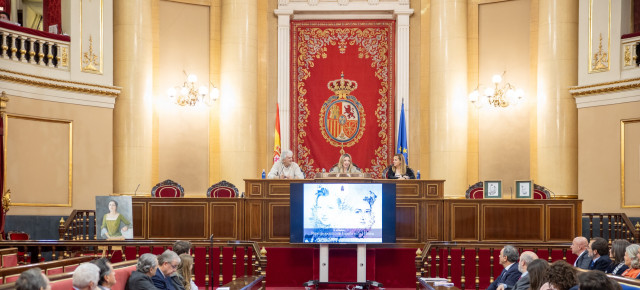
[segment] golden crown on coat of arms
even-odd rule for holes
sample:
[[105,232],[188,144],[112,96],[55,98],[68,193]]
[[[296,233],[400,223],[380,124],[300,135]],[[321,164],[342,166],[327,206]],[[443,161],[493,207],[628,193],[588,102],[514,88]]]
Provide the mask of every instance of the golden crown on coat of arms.
[[350,94],[352,91],[356,90],[358,86],[357,82],[352,80],[344,79],[344,73],[341,73],[341,77],[342,78],[331,81],[330,80],[327,84],[328,89],[334,92],[339,97],[343,98]]

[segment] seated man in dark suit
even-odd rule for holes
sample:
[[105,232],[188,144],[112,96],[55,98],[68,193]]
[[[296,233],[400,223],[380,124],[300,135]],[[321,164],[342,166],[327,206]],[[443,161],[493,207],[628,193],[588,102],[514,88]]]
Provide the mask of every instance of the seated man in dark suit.
[[157,257],[158,263],[157,269],[155,275],[151,278],[156,288],[161,289],[174,290],[185,289],[180,285],[176,285],[171,278],[171,275],[175,272],[181,261],[178,255],[174,252],[170,250],[167,250]]
[[609,249],[607,240],[600,237],[596,237],[591,240],[588,250],[589,254],[592,259],[591,263],[588,270],[594,270],[605,271],[609,267],[612,262],[609,256]]
[[575,267],[583,269],[588,269],[591,261],[587,250],[589,242],[585,237],[579,236],[574,239],[570,248],[573,254],[578,256],[575,261],[573,265]]
[[524,251],[520,256],[518,264],[518,269],[522,274],[520,278],[517,281],[514,286],[506,285],[507,286],[502,285],[498,286],[497,290],[505,290],[509,289],[518,290],[526,290],[530,288],[530,278],[528,274],[527,266],[539,257],[533,252],[529,251]]
[[501,285],[505,288],[513,288],[516,283],[521,275],[517,264],[515,264],[518,260],[518,252],[513,246],[507,245],[500,251],[499,262],[504,268],[501,274],[493,282],[486,290],[495,290]]

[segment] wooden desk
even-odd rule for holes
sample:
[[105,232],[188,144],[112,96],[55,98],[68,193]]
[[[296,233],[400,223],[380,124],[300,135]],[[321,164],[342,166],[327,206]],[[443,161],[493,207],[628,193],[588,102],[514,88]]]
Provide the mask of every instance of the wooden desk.
[[581,233],[581,200],[572,199],[540,200],[475,199],[444,199],[444,180],[383,180],[361,179],[322,179],[310,180],[246,179],[246,198],[167,198],[133,197],[134,237],[140,239],[208,239],[212,233],[217,240],[249,240],[271,245],[289,245],[290,210],[289,205],[289,184],[293,182],[321,183],[354,182],[396,183],[396,239],[398,246],[407,247],[421,246],[428,241],[479,241],[498,242],[502,241],[547,242],[568,242]]

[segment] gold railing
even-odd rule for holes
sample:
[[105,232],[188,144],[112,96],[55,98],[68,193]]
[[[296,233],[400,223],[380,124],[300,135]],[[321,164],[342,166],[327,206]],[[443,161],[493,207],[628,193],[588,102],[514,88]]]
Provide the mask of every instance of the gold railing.
[[[256,242],[244,241],[192,240],[191,242],[194,248],[193,253],[196,262],[204,260],[205,272],[205,286],[222,286],[224,278],[223,273],[223,268],[228,265],[224,263],[223,254],[223,249],[231,247],[233,252],[231,263],[233,268],[231,281],[235,281],[237,277],[264,276],[262,283],[263,290],[266,284],[266,278],[267,254],[264,248],[260,249]],[[0,241],[0,248],[15,247],[29,251],[38,256],[38,262],[42,257],[43,252],[51,252],[53,259],[69,258],[81,254],[103,255],[111,259],[113,252],[119,249],[123,254],[123,260],[127,260],[125,252],[135,251],[135,260],[142,254],[148,252],[158,252],[157,248],[165,250],[172,246],[174,241],[160,240],[120,240],[116,241],[104,240],[30,240],[28,241]],[[215,266],[220,270],[218,277],[210,277]],[[236,256],[237,249],[243,248],[244,256],[240,258]],[[216,248],[220,254],[216,257],[212,256]],[[242,271],[238,271],[238,263],[243,263]],[[198,249],[204,248],[204,252]]]
[[61,217],[59,228],[59,240],[96,240],[96,221],[95,210],[73,210],[66,221]]
[[[548,261],[552,263],[552,251],[562,251],[562,259],[566,261],[566,254],[571,244],[567,243],[489,243],[467,242],[427,242],[423,249],[416,250],[415,266],[416,268],[416,289],[420,289],[419,277],[428,277],[447,278],[448,281],[453,283],[461,289],[466,289],[468,276],[473,277],[473,282],[476,289],[480,289],[480,264],[487,264],[487,260],[481,258],[480,251],[488,250],[489,254],[488,261],[490,269],[490,282],[494,281],[494,261],[502,248],[506,245],[511,245],[517,248],[521,252],[525,250],[530,250],[537,254],[541,254],[546,251],[548,254]],[[456,280],[452,281],[452,250],[460,250],[460,265],[461,273],[460,280]],[[465,273],[465,265],[470,258],[475,266],[472,273]],[[475,253],[470,257],[464,254],[467,250],[471,250]]]
[[[640,223],[638,223],[634,226],[628,217],[623,213],[583,213],[581,217],[589,219],[589,239],[596,236],[607,238],[610,244],[614,239],[625,239],[632,243],[636,243],[640,241]],[[597,220],[594,228],[594,218]],[[606,224],[604,221],[606,217]]]

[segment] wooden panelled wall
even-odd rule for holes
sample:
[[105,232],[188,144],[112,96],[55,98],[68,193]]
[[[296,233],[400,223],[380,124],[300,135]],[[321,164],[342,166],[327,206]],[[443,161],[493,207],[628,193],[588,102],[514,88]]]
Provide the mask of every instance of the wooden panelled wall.
[[358,182],[396,183],[396,228],[397,244],[401,246],[414,246],[430,241],[491,241],[568,242],[581,233],[581,200],[572,199],[550,200],[483,199],[469,200],[443,198],[444,180],[387,180],[353,179],[278,180],[246,179],[245,183],[247,191],[245,198],[133,198],[134,236],[141,239],[208,239],[211,235],[218,240],[249,240],[274,245],[289,244],[289,183],[294,182],[315,182],[319,183]]

